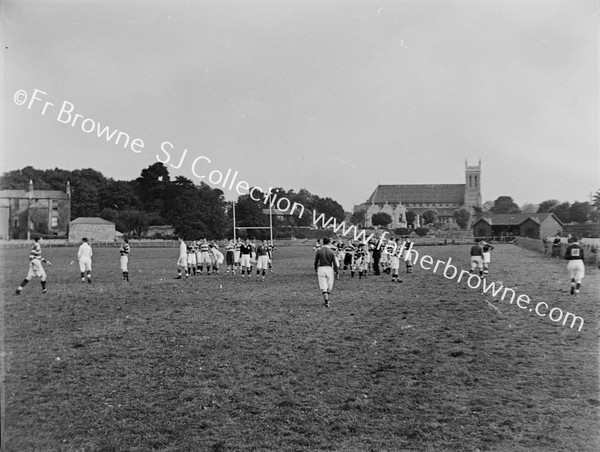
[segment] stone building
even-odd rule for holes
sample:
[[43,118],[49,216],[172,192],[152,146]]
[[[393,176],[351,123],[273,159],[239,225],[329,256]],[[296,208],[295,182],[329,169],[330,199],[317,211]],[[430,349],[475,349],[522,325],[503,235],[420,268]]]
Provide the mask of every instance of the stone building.
[[30,239],[32,235],[62,238],[67,236],[71,212],[71,198],[70,187],[68,182],[64,191],[56,190],[42,190],[34,189],[34,182],[30,180],[27,189],[22,190],[14,189],[0,190],[0,239],[8,240],[13,239]]
[[384,212],[391,216],[392,222],[388,227],[393,228],[407,227],[406,215],[408,211],[412,211],[417,215],[416,226],[420,225],[423,212],[433,209],[437,211],[439,223],[455,223],[454,211],[460,208],[465,208],[470,211],[476,206],[481,206],[481,160],[477,166],[469,166],[465,160],[465,184],[430,184],[394,185],[379,185],[365,203],[354,207],[355,212],[359,210],[365,211],[366,228],[372,226],[372,216],[377,213]]
[[79,242],[84,237],[93,242],[111,242],[116,240],[116,234],[115,223],[103,219],[98,217],[80,217],[70,222],[69,227],[69,233],[68,242]]

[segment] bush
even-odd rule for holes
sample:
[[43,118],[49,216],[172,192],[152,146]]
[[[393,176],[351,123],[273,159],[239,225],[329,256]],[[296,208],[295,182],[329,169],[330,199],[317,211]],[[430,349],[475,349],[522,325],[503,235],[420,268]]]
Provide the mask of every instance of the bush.
[[414,232],[419,236],[422,237],[426,236],[429,232],[429,230],[428,228],[424,228],[420,227],[422,228],[416,228]]
[[393,231],[395,235],[400,236],[406,236],[410,234],[412,230],[407,228],[397,228]]

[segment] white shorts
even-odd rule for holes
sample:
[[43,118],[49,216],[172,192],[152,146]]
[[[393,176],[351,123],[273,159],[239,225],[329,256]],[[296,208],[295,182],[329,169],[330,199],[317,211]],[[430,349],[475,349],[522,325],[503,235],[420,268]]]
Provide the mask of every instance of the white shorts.
[[331,292],[333,287],[334,279],[334,271],[332,267],[324,266],[319,266],[317,272],[319,286],[322,292]]
[[92,262],[91,258],[80,258],[79,260],[79,264],[80,272],[84,272],[89,271],[91,272],[92,268]]
[[484,252],[483,255],[483,262],[484,264],[488,264],[491,263],[491,253],[489,252]]
[[44,282],[46,279],[46,274],[44,270],[40,259],[32,259],[29,264],[29,269],[27,274],[26,279],[29,280],[33,277],[40,277]]
[[196,265],[197,261],[196,258],[196,254],[194,253],[190,253],[192,254],[188,254],[187,259],[187,264],[190,265]]
[[569,260],[567,267],[569,274],[570,278],[575,280],[575,282],[581,284],[582,280],[585,275],[585,266],[583,260],[579,259],[574,260]]
[[240,266],[243,267],[250,267],[251,265],[250,255],[248,254],[241,254]]
[[268,267],[268,255],[261,255],[263,256],[258,256],[257,264],[256,268],[258,269],[256,270],[265,269],[265,271]]
[[470,260],[471,270],[475,270],[476,268],[483,269],[483,257],[481,256],[471,256],[471,262]]
[[183,256],[178,259],[177,264],[178,267],[186,267],[187,265],[187,256]]
[[200,257],[200,261],[199,259],[198,264],[202,264],[207,263],[205,264],[210,264],[212,263],[212,259],[209,253],[207,252],[201,252]]
[[240,261],[240,252],[239,250],[235,250],[234,253],[234,263],[239,263]]
[[120,258],[120,263],[121,271],[126,272],[128,271],[128,256],[126,255],[122,255]]
[[392,271],[396,271],[399,270],[400,266],[400,259],[398,256],[394,256],[392,255],[390,259],[390,266]]

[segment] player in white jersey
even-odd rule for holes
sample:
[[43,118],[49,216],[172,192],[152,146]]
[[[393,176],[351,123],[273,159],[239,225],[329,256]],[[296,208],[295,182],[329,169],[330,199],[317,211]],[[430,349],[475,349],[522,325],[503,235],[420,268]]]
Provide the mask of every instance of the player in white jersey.
[[397,237],[394,242],[387,242],[385,247],[385,251],[390,257],[390,271],[392,275],[392,282],[403,282],[399,277],[400,258],[404,250],[403,246],[399,243],[399,239]]
[[177,263],[177,268],[178,276],[174,279],[181,279],[183,274],[185,274],[186,278],[189,276],[187,270],[187,247],[182,237],[178,237],[179,245],[179,255]]
[[46,263],[49,265],[53,265],[42,256],[40,238],[36,237],[31,247],[29,257],[29,267],[28,272],[25,278],[21,283],[16,290],[16,294],[19,295],[22,291],[24,286],[30,281],[33,276],[41,278],[42,293],[47,293],[48,290],[46,284],[47,276],[43,268],[42,263]]
[[88,283],[91,283],[92,259],[93,254],[91,245],[88,243],[88,239],[84,237],[80,246],[78,250],[77,256],[78,258],[81,277],[81,281],[83,282],[87,279]]
[[123,280],[129,281],[128,262],[128,258],[130,251],[130,247],[128,239],[124,239],[124,241],[119,250],[120,254],[120,265],[123,276]]
[[212,259],[212,266],[214,274],[219,274],[220,270],[220,266],[224,261],[225,257],[221,251],[220,252],[218,245],[213,240],[210,245],[210,251]]
[[197,261],[196,256],[198,247],[195,241],[192,241],[187,247],[187,271],[188,275],[197,275]]

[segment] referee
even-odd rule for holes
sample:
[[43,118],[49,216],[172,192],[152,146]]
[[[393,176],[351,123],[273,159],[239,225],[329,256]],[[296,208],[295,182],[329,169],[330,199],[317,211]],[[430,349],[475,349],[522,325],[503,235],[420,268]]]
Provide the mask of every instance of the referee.
[[322,292],[325,307],[330,307],[329,298],[333,285],[335,276],[338,272],[338,263],[334,253],[329,245],[331,240],[328,236],[322,240],[322,246],[316,253],[314,267],[318,277],[319,286]]

